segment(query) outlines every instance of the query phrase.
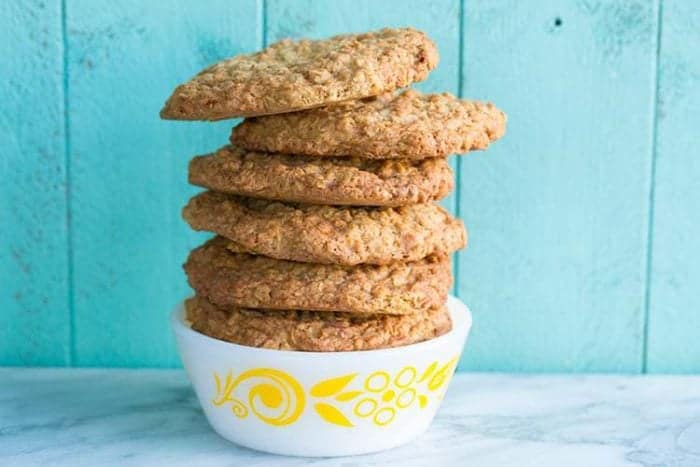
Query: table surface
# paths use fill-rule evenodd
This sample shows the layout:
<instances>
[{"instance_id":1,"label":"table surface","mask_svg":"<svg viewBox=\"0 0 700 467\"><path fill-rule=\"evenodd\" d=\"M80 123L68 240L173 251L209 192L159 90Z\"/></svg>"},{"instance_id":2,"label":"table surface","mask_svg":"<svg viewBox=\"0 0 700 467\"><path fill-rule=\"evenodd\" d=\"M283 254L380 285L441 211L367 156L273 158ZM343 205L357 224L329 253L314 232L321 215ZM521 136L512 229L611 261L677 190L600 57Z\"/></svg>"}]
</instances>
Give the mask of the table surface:
<instances>
[{"instance_id":1,"label":"table surface","mask_svg":"<svg viewBox=\"0 0 700 467\"><path fill-rule=\"evenodd\" d=\"M329 459L310 459L273 456L238 447L217 436L207 424L184 373L180 370L117 370L15 369L0 369L0 466L56 465L61 466L91 465L250 466L319 465L323 466L438 465L499 466L626 466L630 465L700 467L700 376L538 376L491 374L456 374L431 430L410 445L374 455Z\"/></svg>"}]
</instances>

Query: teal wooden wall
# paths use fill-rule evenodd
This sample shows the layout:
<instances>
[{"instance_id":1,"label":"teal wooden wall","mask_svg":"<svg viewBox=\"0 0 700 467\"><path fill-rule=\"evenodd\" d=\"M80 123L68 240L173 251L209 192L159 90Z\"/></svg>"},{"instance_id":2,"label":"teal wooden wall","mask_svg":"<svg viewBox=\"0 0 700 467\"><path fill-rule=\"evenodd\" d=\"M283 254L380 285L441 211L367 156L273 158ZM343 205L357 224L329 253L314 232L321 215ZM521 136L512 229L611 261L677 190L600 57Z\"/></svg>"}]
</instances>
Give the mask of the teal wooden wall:
<instances>
[{"instance_id":1,"label":"teal wooden wall","mask_svg":"<svg viewBox=\"0 0 700 467\"><path fill-rule=\"evenodd\" d=\"M420 88L493 101L509 114L508 135L488 151L453 160L460 186L444 204L464 219L470 230L470 248L455 258L456 292L472 307L476 322L461 368L471 370L611 372L700 372L700 148L700 3L693 0L561 0L557 1L477 0L389 1L255 0L164 1L8 0L0 3L0 137L0 364L74 366L178 366L167 321L170 308L188 292L180 266L188 250L202 240L179 219L179 209L195 190L186 184L187 159L225 144L231 122L212 124L161 122L157 112L173 87L210 62L238 53L252 51L283 37L322 37L337 33L409 25L425 30L439 45L442 64Z\"/></svg>"}]
</instances>

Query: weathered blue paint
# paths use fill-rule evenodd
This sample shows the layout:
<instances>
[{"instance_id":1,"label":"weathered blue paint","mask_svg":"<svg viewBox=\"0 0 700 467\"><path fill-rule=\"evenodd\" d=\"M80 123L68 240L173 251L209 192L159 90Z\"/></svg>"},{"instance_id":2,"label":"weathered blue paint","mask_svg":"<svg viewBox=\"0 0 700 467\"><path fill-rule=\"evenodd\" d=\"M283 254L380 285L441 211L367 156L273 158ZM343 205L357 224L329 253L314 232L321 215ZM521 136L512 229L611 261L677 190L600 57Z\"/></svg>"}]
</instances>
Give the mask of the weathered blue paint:
<instances>
[{"instance_id":1,"label":"weathered blue paint","mask_svg":"<svg viewBox=\"0 0 700 467\"><path fill-rule=\"evenodd\" d=\"M440 46L441 65L420 88L494 101L509 114L508 136L485 153L470 154L459 161L459 190L444 203L464 219L470 231L470 247L457 260L457 292L474 308L475 326L463 368L550 371L700 371L699 316L700 252L697 208L700 191L693 183L700 173L695 142L700 116L699 6L692 0L665 1L660 17L658 0L551 0L532 5L512 0L369 1L259 0L190 2L182 0L160 2L64 0L0 3L2 70L0 183L0 363L42 365L177 366L166 317L173 304L188 293L180 265L189 249L202 240L180 221L179 210L195 189L186 185L187 159L225 144L232 121L213 124L161 122L156 115L173 86L222 57L253 50L282 37L317 37L389 26L412 26L426 31Z\"/></svg>"},{"instance_id":2,"label":"weathered blue paint","mask_svg":"<svg viewBox=\"0 0 700 467\"><path fill-rule=\"evenodd\" d=\"M657 120L653 223L651 233L651 241L648 338L648 370L652 372L700 372L700 124L700 28L700 3L692 0L664 2L662 8L663 23L661 31Z\"/></svg>"},{"instance_id":3,"label":"weathered blue paint","mask_svg":"<svg viewBox=\"0 0 700 467\"><path fill-rule=\"evenodd\" d=\"M192 157L226 144L232 122L213 124L159 121L158 112L174 86L207 65L227 56L258 49L261 45L260 5L253 0L234 4L225 0L208 2L207 8L190 1L154 2L123 0L105 5L96 1L69 1L66 9L68 44L71 184L75 363L79 365L141 366L178 364L166 319L172 307L188 293L181 266L189 250L202 240L180 219L180 209L195 190L187 184L187 161Z\"/></svg>"},{"instance_id":4,"label":"weathered blue paint","mask_svg":"<svg viewBox=\"0 0 700 467\"><path fill-rule=\"evenodd\" d=\"M64 124L63 51L60 1L31 1L12 0L0 2L0 200L0 365L65 365L70 363L70 311L68 299L68 263L66 212L66 178Z\"/></svg>"},{"instance_id":5,"label":"weathered blue paint","mask_svg":"<svg viewBox=\"0 0 700 467\"><path fill-rule=\"evenodd\" d=\"M485 154L470 154L462 161L460 215L471 229L471 246L460 258L459 294L474 309L475 325L465 368L540 371L641 371L642 365L647 225L654 100L657 16L657 5L652 1L539 2L536 9L526 1L467 1L464 30L464 96L493 100L509 114L508 134Z\"/></svg>"}]
</instances>

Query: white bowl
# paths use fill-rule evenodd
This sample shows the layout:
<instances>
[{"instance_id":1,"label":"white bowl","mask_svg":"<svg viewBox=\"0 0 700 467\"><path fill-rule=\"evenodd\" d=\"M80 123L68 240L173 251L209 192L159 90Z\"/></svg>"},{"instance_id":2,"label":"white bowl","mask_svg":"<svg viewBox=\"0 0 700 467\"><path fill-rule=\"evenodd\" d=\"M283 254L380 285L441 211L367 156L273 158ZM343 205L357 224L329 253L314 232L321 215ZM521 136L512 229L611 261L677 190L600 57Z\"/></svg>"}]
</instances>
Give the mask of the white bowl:
<instances>
[{"instance_id":1,"label":"white bowl","mask_svg":"<svg viewBox=\"0 0 700 467\"><path fill-rule=\"evenodd\" d=\"M338 456L362 454L392 448L411 441L428 428L440 404L459 359L471 325L471 315L467 307L457 298L449 297L447 305L453 321L453 330L440 337L419 343L387 349L341 352L316 352L284 351L243 346L214 339L192 330L183 320L184 309L181 303L172 314L171 319L182 360L209 423L219 435L237 444L254 449L277 454L301 456Z\"/></svg>"}]
</instances>

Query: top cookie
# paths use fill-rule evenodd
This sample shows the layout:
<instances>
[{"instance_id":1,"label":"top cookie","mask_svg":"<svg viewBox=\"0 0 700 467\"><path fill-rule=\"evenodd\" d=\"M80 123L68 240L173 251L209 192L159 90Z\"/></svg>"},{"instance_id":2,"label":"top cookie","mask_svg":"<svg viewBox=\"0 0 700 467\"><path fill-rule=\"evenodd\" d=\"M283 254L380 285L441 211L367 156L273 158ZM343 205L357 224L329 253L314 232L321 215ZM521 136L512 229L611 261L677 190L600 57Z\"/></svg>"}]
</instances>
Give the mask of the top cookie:
<instances>
[{"instance_id":1,"label":"top cookie","mask_svg":"<svg viewBox=\"0 0 700 467\"><path fill-rule=\"evenodd\" d=\"M342 103L296 113L248 119L233 129L231 141L245 149L315 156L353 156L372 159L420 159L446 156L450 154L485 148L505 133L506 115L490 103L461 100L448 93L423 95L413 89L397 94L391 93L373 98Z\"/></svg>"},{"instance_id":2,"label":"top cookie","mask_svg":"<svg viewBox=\"0 0 700 467\"><path fill-rule=\"evenodd\" d=\"M188 82L177 87L166 103L160 114L163 119L193 120L217 120L236 117L275 114L316 107L335 102L378 95L425 79L438 62L438 54L434 43L422 32L407 28L403 29L388 29L362 34L336 36L325 40L282 40L257 53L238 56L218 63L202 71Z\"/></svg>"}]
</instances>

